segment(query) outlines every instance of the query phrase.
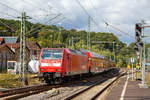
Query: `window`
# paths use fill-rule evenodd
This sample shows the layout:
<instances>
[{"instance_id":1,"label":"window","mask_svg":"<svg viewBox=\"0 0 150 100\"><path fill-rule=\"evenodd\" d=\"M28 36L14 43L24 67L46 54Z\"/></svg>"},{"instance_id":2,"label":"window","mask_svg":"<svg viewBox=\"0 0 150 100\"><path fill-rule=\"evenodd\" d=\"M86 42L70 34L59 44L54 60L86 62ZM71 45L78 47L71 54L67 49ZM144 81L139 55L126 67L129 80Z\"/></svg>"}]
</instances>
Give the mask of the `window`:
<instances>
[{"instance_id":1,"label":"window","mask_svg":"<svg viewBox=\"0 0 150 100\"><path fill-rule=\"evenodd\" d=\"M42 52L42 59L61 59L62 57L62 49L44 49Z\"/></svg>"},{"instance_id":2,"label":"window","mask_svg":"<svg viewBox=\"0 0 150 100\"><path fill-rule=\"evenodd\" d=\"M14 69L15 65L15 62L8 62L7 64L7 68L10 69Z\"/></svg>"}]
</instances>

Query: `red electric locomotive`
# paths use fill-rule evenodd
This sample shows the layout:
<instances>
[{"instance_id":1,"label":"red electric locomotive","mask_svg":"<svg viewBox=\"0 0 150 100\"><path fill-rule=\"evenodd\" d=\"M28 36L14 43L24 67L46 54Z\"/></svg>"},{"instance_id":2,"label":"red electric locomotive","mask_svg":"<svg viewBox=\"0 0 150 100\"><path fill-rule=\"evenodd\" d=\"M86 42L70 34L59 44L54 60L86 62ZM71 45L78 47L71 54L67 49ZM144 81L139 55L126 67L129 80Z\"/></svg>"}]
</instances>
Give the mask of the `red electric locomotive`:
<instances>
[{"instance_id":1,"label":"red electric locomotive","mask_svg":"<svg viewBox=\"0 0 150 100\"><path fill-rule=\"evenodd\" d=\"M61 83L64 78L69 76L73 76L83 74L89 73L88 59L88 55L87 57L86 54L76 50L72 50L67 48L45 48L41 50L39 62L39 72L43 74L44 79L46 82L47 83Z\"/></svg>"}]
</instances>

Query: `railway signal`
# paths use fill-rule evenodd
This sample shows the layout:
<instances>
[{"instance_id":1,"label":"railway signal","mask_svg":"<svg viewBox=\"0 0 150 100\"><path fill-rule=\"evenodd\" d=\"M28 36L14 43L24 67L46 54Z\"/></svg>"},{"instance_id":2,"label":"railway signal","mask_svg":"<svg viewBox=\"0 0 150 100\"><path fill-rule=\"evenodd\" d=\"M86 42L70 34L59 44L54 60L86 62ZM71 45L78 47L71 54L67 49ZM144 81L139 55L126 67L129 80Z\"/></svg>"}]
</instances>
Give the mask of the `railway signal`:
<instances>
[{"instance_id":1,"label":"railway signal","mask_svg":"<svg viewBox=\"0 0 150 100\"><path fill-rule=\"evenodd\" d=\"M143 38L147 36L144 36L144 31L145 25L144 27L145 24L143 20L141 23L137 23L135 26L135 37L136 41L135 45L135 49L137 52L137 67L141 67L142 78L142 82L139 86L142 88L147 88L147 84L145 82L145 65L146 61L145 56L145 44L143 39L145 39Z\"/></svg>"},{"instance_id":2,"label":"railway signal","mask_svg":"<svg viewBox=\"0 0 150 100\"><path fill-rule=\"evenodd\" d=\"M138 45L139 44L135 43L134 48L135 51L139 51Z\"/></svg>"},{"instance_id":3,"label":"railway signal","mask_svg":"<svg viewBox=\"0 0 150 100\"><path fill-rule=\"evenodd\" d=\"M136 51L140 51L138 50L143 47L142 36L143 36L142 33L142 24L141 23L137 23L135 26L135 36L136 42L134 46L134 50Z\"/></svg>"},{"instance_id":4,"label":"railway signal","mask_svg":"<svg viewBox=\"0 0 150 100\"><path fill-rule=\"evenodd\" d=\"M142 27L142 24L141 23L137 23L135 26L135 34L136 42L140 42L141 40Z\"/></svg>"}]
</instances>

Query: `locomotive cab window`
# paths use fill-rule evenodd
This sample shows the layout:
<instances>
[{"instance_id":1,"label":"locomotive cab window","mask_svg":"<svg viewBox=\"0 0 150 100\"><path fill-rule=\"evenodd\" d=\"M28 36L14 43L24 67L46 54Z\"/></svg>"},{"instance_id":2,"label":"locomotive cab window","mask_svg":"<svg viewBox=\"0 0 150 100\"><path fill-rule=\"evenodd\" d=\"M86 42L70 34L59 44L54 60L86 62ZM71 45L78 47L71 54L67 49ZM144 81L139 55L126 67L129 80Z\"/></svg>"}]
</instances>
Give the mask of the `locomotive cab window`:
<instances>
[{"instance_id":1,"label":"locomotive cab window","mask_svg":"<svg viewBox=\"0 0 150 100\"><path fill-rule=\"evenodd\" d=\"M44 49L42 53L42 59L58 59L58 60L62 58L62 49Z\"/></svg>"}]
</instances>

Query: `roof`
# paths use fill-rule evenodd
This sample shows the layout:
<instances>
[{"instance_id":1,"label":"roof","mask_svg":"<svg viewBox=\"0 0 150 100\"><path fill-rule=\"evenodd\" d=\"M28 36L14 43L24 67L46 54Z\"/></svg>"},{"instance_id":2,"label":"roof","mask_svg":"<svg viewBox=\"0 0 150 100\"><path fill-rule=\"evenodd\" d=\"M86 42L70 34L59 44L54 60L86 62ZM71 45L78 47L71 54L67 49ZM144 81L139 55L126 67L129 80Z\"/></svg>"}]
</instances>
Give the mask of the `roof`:
<instances>
[{"instance_id":1,"label":"roof","mask_svg":"<svg viewBox=\"0 0 150 100\"><path fill-rule=\"evenodd\" d=\"M18 39L18 37L0 37L0 38L4 40L5 43L17 43Z\"/></svg>"},{"instance_id":2,"label":"roof","mask_svg":"<svg viewBox=\"0 0 150 100\"><path fill-rule=\"evenodd\" d=\"M37 42L31 41L30 42L26 42L26 44L30 51L31 49L34 50L41 50L41 47L40 46ZM35 45L36 45L36 46L35 47Z\"/></svg>"},{"instance_id":3,"label":"roof","mask_svg":"<svg viewBox=\"0 0 150 100\"><path fill-rule=\"evenodd\" d=\"M3 40L5 40L5 43L1 45L0 46L1 47L5 46L4 45L8 46L11 50L15 52L16 49L20 48L20 43L16 42L18 41L18 37L0 37L1 42ZM29 50L41 50L41 49L40 45L36 42L32 42L34 41L30 42L26 42L26 46L27 44L26 48Z\"/></svg>"},{"instance_id":4,"label":"roof","mask_svg":"<svg viewBox=\"0 0 150 100\"><path fill-rule=\"evenodd\" d=\"M16 49L20 48L20 43L8 43L4 44L6 45L12 50L15 52L15 48ZM26 48L29 50L30 50L27 46Z\"/></svg>"},{"instance_id":5,"label":"roof","mask_svg":"<svg viewBox=\"0 0 150 100\"><path fill-rule=\"evenodd\" d=\"M16 49L20 47L20 44L18 43L6 43L6 45L10 48L15 48Z\"/></svg>"},{"instance_id":6,"label":"roof","mask_svg":"<svg viewBox=\"0 0 150 100\"><path fill-rule=\"evenodd\" d=\"M0 49L5 47L9 49L11 52L15 54L15 52L5 44L1 45L0 44Z\"/></svg>"},{"instance_id":7,"label":"roof","mask_svg":"<svg viewBox=\"0 0 150 100\"><path fill-rule=\"evenodd\" d=\"M37 42L27 42L26 44L28 49L31 50L40 50L41 48ZM20 47L20 43L6 43L6 45L10 48L15 48L16 49ZM35 46L36 45L38 46Z\"/></svg>"}]
</instances>

